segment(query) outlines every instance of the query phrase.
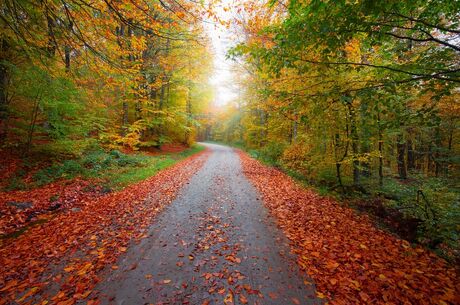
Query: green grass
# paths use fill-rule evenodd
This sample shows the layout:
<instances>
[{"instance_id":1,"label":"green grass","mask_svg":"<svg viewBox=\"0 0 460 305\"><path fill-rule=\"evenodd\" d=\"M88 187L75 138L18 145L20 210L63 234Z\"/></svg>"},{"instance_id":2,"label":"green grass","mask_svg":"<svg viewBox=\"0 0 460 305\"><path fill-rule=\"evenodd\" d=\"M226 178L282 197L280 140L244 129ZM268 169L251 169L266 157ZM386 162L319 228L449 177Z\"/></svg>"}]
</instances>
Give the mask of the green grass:
<instances>
[{"instance_id":1,"label":"green grass","mask_svg":"<svg viewBox=\"0 0 460 305\"><path fill-rule=\"evenodd\" d=\"M101 178L105 181L104 185L111 189L115 189L116 190L121 189L129 185L146 179L154 175L159 171L173 165L179 161L184 159L192 155L202 151L206 147L199 145L194 145L194 146L180 153L173 153L165 155L147 157L147 159L142 162L140 166L117 168L104 173Z\"/></svg>"},{"instance_id":2,"label":"green grass","mask_svg":"<svg viewBox=\"0 0 460 305\"><path fill-rule=\"evenodd\" d=\"M190 148L178 153L166 153L161 155L153 156L147 155L140 152L133 154L125 154L117 150L113 150L109 152L99 149L86 152L81 158L61 161L39 170L33 174L31 183L25 184L23 181L24 174L19 172L11 178L9 185L5 186L4 190L9 191L21 189L25 190L43 186L60 179L72 179L77 177L81 177L85 179L97 179L103 185L109 189L119 190L130 184L138 182L156 174L158 171L170 166L181 160L199 152L206 148L200 145L195 145Z\"/></svg>"}]
</instances>

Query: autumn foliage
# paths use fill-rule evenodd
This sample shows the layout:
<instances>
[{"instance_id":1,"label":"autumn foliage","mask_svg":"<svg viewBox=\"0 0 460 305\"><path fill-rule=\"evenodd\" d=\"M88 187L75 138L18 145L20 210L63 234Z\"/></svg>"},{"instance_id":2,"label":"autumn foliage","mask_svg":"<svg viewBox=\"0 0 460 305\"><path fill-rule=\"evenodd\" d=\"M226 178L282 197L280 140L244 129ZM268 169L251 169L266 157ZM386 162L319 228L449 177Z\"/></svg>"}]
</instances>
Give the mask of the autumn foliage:
<instances>
[{"instance_id":1,"label":"autumn foliage","mask_svg":"<svg viewBox=\"0 0 460 305\"><path fill-rule=\"evenodd\" d=\"M292 249L298 256L298 263L302 270L308 273L316 283L319 297L327 299L334 304L457 304L460 291L457 270L429 251L411 244L375 227L367 215L358 215L353 209L342 206L334 199L323 197L298 185L291 178L277 170L266 166L240 152L244 172L262 195L264 202L290 240Z\"/></svg>"},{"instance_id":2,"label":"autumn foliage","mask_svg":"<svg viewBox=\"0 0 460 305\"><path fill-rule=\"evenodd\" d=\"M175 165L140 183L132 185L119 192L110 193L100 197L84 197L70 209L65 210L51 218L44 224L30 229L23 235L15 239L6 239L1 241L0 256L0 305L15 303L26 304L36 303L40 299L43 305L49 302L55 304L73 304L80 300L89 299L88 305L98 303L93 300L92 289L99 279L96 273L106 268L117 269L115 263L118 256L126 251L128 244L144 237L145 231L155 216L174 199L178 191L204 162L205 156L198 154Z\"/></svg>"}]
</instances>

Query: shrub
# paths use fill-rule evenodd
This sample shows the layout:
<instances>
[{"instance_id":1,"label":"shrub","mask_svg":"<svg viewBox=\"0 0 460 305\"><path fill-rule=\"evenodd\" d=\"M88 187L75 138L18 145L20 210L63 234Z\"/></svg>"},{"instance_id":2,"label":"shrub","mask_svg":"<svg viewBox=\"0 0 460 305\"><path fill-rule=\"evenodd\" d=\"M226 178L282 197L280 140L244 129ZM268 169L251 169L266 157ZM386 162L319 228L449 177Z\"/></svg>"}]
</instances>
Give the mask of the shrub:
<instances>
[{"instance_id":1,"label":"shrub","mask_svg":"<svg viewBox=\"0 0 460 305\"><path fill-rule=\"evenodd\" d=\"M286 144L277 142L269 142L269 143L259 150L259 158L266 162L270 164L279 164L280 159L287 146Z\"/></svg>"}]
</instances>

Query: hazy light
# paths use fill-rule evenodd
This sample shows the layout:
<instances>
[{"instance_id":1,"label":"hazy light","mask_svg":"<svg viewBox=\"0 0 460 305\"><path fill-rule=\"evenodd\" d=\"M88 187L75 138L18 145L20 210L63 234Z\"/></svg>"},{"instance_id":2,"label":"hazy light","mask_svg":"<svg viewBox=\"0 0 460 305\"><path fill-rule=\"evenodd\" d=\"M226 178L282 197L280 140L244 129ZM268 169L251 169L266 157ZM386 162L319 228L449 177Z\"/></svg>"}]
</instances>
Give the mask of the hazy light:
<instances>
[{"instance_id":1,"label":"hazy light","mask_svg":"<svg viewBox=\"0 0 460 305\"><path fill-rule=\"evenodd\" d=\"M230 31L224 25L213 23L205 23L206 29L210 36L214 53L214 71L210 81L214 87L215 93L215 100L214 102L215 106L223 106L236 99L238 96L237 90L235 88L235 82L231 70L233 65L232 61L226 58L226 54L229 48L236 44L232 40ZM221 7L217 9L217 14L219 18L226 20L231 19L232 15L231 11L224 12L223 8L223 4L228 6L234 1L230 0L223 0Z\"/></svg>"}]
</instances>

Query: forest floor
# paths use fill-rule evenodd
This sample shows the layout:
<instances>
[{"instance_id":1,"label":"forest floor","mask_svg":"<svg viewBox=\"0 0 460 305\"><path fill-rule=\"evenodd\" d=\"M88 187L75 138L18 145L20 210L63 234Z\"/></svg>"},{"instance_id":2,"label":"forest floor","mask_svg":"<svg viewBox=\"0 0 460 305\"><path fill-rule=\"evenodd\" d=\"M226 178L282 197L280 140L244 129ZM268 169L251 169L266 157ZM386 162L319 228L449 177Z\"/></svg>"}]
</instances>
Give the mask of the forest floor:
<instances>
[{"instance_id":1,"label":"forest floor","mask_svg":"<svg viewBox=\"0 0 460 305\"><path fill-rule=\"evenodd\" d=\"M300 186L280 171L263 165L245 154L220 145L207 144L209 150L181 161L145 180L110 193L78 198L77 204L35 225L19 236L0 240L0 304L199 304L319 304L329 302L333 304L458 304L459 286L457 270L431 252L413 245L375 227L369 218Z\"/></svg>"}]
</instances>

